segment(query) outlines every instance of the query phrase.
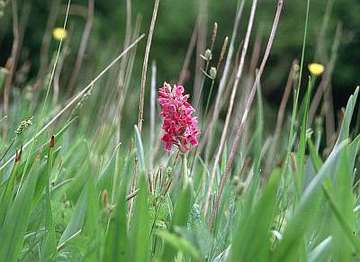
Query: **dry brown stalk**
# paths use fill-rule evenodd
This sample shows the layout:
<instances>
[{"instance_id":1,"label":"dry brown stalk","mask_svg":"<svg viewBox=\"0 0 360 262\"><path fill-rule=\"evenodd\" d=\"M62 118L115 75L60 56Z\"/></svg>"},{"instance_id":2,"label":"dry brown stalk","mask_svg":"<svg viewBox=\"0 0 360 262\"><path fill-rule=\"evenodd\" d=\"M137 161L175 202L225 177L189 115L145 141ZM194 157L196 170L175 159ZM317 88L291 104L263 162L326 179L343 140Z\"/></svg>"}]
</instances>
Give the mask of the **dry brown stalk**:
<instances>
[{"instance_id":1,"label":"dry brown stalk","mask_svg":"<svg viewBox=\"0 0 360 262\"><path fill-rule=\"evenodd\" d=\"M234 104L235 97L243 70L248 47L254 21L257 4L257 0L253 0L247 30L241 55L240 62L234 84L232 90L227 112L225 123L221 137L220 142L215 158L211 172L210 179L206 195L204 209L204 213L206 217L209 207L212 187L214 182L217 168L225 143L226 138L231 116Z\"/></svg>"},{"instance_id":2,"label":"dry brown stalk","mask_svg":"<svg viewBox=\"0 0 360 262\"><path fill-rule=\"evenodd\" d=\"M146 86L147 73L148 63L151 45L157 16L159 4L160 0L155 0L151 22L148 36L147 41L144 58L142 72L141 83L140 98L139 102L138 123L137 125L139 129L140 134L142 131L143 116L144 106L145 86Z\"/></svg>"},{"instance_id":3,"label":"dry brown stalk","mask_svg":"<svg viewBox=\"0 0 360 262\"><path fill-rule=\"evenodd\" d=\"M86 49L88 44L91 31L93 22L94 12L94 0L89 0L88 3L88 10L87 17L85 25L80 44L73 71L68 84L68 90L72 96L74 91L74 87L76 83L84 57Z\"/></svg>"},{"instance_id":4,"label":"dry brown stalk","mask_svg":"<svg viewBox=\"0 0 360 262\"><path fill-rule=\"evenodd\" d=\"M260 66L259 70L257 74L252 88L248 98L245 110L238 129L234 139L226 165L224 174L222 175L218 192L216 199L215 205L210 219L210 228L212 228L219 206L224 187L230 175L234 158L239 144L240 138L252 104L258 86L263 72L269 56L278 26L279 21L283 5L283 0L278 0L277 7L271 31L263 59Z\"/></svg>"}]
</instances>

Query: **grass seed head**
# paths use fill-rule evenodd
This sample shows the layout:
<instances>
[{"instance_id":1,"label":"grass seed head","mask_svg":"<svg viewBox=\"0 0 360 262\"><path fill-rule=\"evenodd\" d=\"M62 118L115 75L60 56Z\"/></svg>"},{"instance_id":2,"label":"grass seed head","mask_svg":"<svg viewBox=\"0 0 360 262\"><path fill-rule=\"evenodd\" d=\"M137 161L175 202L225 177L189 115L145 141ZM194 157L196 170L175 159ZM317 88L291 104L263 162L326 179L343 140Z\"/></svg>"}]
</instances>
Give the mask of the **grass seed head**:
<instances>
[{"instance_id":1,"label":"grass seed head","mask_svg":"<svg viewBox=\"0 0 360 262\"><path fill-rule=\"evenodd\" d=\"M17 135L21 135L26 129L32 125L32 117L29 117L31 118L21 121L19 125L15 131L16 136Z\"/></svg>"}]
</instances>

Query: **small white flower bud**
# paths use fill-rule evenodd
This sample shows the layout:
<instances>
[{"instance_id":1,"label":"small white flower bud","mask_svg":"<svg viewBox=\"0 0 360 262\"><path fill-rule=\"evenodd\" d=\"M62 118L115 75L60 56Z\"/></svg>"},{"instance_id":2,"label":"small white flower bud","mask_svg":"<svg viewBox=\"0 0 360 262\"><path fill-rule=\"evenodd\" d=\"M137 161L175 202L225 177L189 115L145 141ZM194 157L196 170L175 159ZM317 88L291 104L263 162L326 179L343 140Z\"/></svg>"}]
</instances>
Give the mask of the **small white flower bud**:
<instances>
[{"instance_id":1,"label":"small white flower bud","mask_svg":"<svg viewBox=\"0 0 360 262\"><path fill-rule=\"evenodd\" d=\"M217 74L217 71L215 67L211 67L209 73L209 74L211 78L211 79L215 79Z\"/></svg>"},{"instance_id":2,"label":"small white flower bud","mask_svg":"<svg viewBox=\"0 0 360 262\"><path fill-rule=\"evenodd\" d=\"M201 56L205 61L209 61L212 60L212 53L210 49L206 49L204 55L201 55Z\"/></svg>"}]
</instances>

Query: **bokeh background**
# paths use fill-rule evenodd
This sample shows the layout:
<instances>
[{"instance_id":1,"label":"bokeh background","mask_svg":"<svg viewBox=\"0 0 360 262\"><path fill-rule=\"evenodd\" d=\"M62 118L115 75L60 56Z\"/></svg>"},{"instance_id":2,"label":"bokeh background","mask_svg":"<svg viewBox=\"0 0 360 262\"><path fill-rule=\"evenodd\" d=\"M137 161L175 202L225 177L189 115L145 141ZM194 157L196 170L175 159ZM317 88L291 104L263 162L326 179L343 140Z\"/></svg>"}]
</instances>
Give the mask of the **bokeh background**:
<instances>
[{"instance_id":1,"label":"bokeh background","mask_svg":"<svg viewBox=\"0 0 360 262\"><path fill-rule=\"evenodd\" d=\"M158 82L167 81L176 82L180 72L193 30L199 14L203 15L207 26L207 43L209 43L213 23L218 22L218 34L214 53L218 54L225 36L231 36L237 1L233 0L209 0L205 1L181 0L161 0L150 57L150 61L156 61L157 67ZM309 35L305 60L307 64L315 60L322 63L328 62L337 25L341 24L342 32L337 60L332 80L334 103L336 108L344 106L348 97L359 83L360 59L360 0L317 0L311 2ZM95 0L94 21L77 83L77 88L84 85L96 75L100 68L118 54L123 47L126 23L126 0ZM294 58L300 58L304 26L306 2L302 1L285 0L285 7L269 62L262 81L264 99L275 109L279 103L290 67ZM17 0L19 21L24 26L19 61L17 67L18 74L15 80L16 88L22 89L34 82L40 67L40 52L44 34L51 33L46 29L50 18L56 10L56 17L52 26L62 26L64 18L67 1L63 0ZM69 76L72 71L87 17L88 0L73 0L69 20L69 36L66 40L69 48L65 58L60 80L61 86L61 95L65 95ZM11 52L13 34L12 29L11 4L10 0L1 2L0 33L0 66L4 67ZM275 0L259 0L251 47L257 35L261 41L261 49L264 50L275 8ZM134 26L137 17L141 17L141 32L148 32L154 1L131 0L131 19ZM139 46L135 64L132 85L137 90L136 86L140 84L140 75L145 44L144 40ZM246 27L251 1L246 1L244 12L241 23L237 46L240 46ZM188 77L185 83L187 89L192 90L195 67L196 54L193 54ZM327 8L330 9L330 16L326 24L325 38L318 40ZM57 42L51 38L49 52L50 59L57 48Z\"/></svg>"}]
</instances>

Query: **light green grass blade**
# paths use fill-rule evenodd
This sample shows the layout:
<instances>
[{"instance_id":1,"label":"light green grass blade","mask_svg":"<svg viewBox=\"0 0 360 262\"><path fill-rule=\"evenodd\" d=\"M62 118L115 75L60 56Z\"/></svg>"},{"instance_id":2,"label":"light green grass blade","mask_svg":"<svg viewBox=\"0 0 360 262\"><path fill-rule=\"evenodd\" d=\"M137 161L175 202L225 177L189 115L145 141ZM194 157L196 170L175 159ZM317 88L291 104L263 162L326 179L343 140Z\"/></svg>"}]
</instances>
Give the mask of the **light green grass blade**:
<instances>
[{"instance_id":1,"label":"light green grass blade","mask_svg":"<svg viewBox=\"0 0 360 262\"><path fill-rule=\"evenodd\" d=\"M101 249L100 250L101 238L101 226L99 222L99 205L98 196L99 194L96 188L96 183L94 175L90 173L87 184L87 207L85 220L82 233L83 234L88 237L88 247L84 256L84 261L95 262L99 261L100 257L100 253Z\"/></svg>"},{"instance_id":2,"label":"light green grass blade","mask_svg":"<svg viewBox=\"0 0 360 262\"><path fill-rule=\"evenodd\" d=\"M297 163L298 169L296 174L296 178L298 193L299 194L302 192L303 188L304 179L305 173L304 175L305 169L304 171L305 165L305 158L306 142L307 138L306 135L308 123L308 114L312 89L313 84L314 80L311 76L308 81L308 84L303 104L304 105L303 112L302 120L300 129L300 133L299 146L297 154Z\"/></svg>"},{"instance_id":3,"label":"light green grass blade","mask_svg":"<svg viewBox=\"0 0 360 262\"><path fill-rule=\"evenodd\" d=\"M332 237L330 236L325 239L310 252L308 258L308 262L314 262L323 261L327 261L328 257L329 257L332 240Z\"/></svg>"},{"instance_id":4,"label":"light green grass blade","mask_svg":"<svg viewBox=\"0 0 360 262\"><path fill-rule=\"evenodd\" d=\"M170 231L173 232L175 227L185 227L188 221L190 215L192 204L192 190L190 182L188 177L187 170L187 164L186 157L184 154L183 159L183 169L181 189L176 198L175 208L170 227ZM163 261L172 261L180 250L177 250L175 246L171 242L167 241L165 244L164 250L162 258ZM166 235L168 240L174 240L174 236Z\"/></svg>"},{"instance_id":5,"label":"light green grass blade","mask_svg":"<svg viewBox=\"0 0 360 262\"><path fill-rule=\"evenodd\" d=\"M5 218L8 208L12 202L12 198L14 193L15 182L17 174L18 174L19 162L15 162L11 171L9 177L6 181L4 186L4 190L1 195L0 202L0 230Z\"/></svg>"},{"instance_id":6,"label":"light green grass blade","mask_svg":"<svg viewBox=\"0 0 360 262\"><path fill-rule=\"evenodd\" d=\"M1 238L0 253L0 261L15 261L19 255L23 244L24 239L24 235L26 231L31 210L34 193L37 180L40 173L37 167L39 161L35 161L35 165L30 171L26 177L21 189L18 194L6 215L5 221L0 233Z\"/></svg>"},{"instance_id":7,"label":"light green grass blade","mask_svg":"<svg viewBox=\"0 0 360 262\"><path fill-rule=\"evenodd\" d=\"M319 210L319 197L322 191L322 185L324 180L332 174L339 158L340 154L344 151L347 141L345 141L334 149L319 171L306 188L301 197L300 202L289 221L285 230L283 239L279 244L274 252L272 261L291 261L297 258L301 249L303 248L304 237L309 227L315 220L317 216L316 215Z\"/></svg>"},{"instance_id":8,"label":"light green grass blade","mask_svg":"<svg viewBox=\"0 0 360 262\"><path fill-rule=\"evenodd\" d=\"M139 186L139 192L135 198L135 205L134 214L131 220L131 228L129 233L130 237L129 246L129 251L131 255L131 260L141 262L149 261L150 249L150 218L148 200L149 202L149 195L147 187L146 178L144 174L140 174L138 186Z\"/></svg>"},{"instance_id":9,"label":"light green grass blade","mask_svg":"<svg viewBox=\"0 0 360 262\"><path fill-rule=\"evenodd\" d=\"M106 243L104 248L104 252L103 256L102 261L126 261L129 255L128 250L128 246L127 221L127 206L126 197L130 175L129 165L130 159L126 158L124 162L124 166L122 174L122 180L120 185L120 189L116 203L115 214L110 218L109 225L106 235Z\"/></svg>"},{"instance_id":10,"label":"light green grass blade","mask_svg":"<svg viewBox=\"0 0 360 262\"><path fill-rule=\"evenodd\" d=\"M157 234L160 238L164 240L167 246L171 246L172 249L182 253L183 254L192 258L192 261L203 261L200 259L200 255L197 249L190 242L174 233L171 233L167 231L158 231ZM174 261L172 260L166 260L166 259L162 261Z\"/></svg>"},{"instance_id":11,"label":"light green grass blade","mask_svg":"<svg viewBox=\"0 0 360 262\"><path fill-rule=\"evenodd\" d=\"M50 190L50 175L55 161L53 145L50 145L48 151L47 168L45 177L46 181L44 198L45 204L45 230L46 234L42 243L41 251L40 256L41 261L52 261L56 253L56 242L55 227L53 219Z\"/></svg>"},{"instance_id":12,"label":"light green grass blade","mask_svg":"<svg viewBox=\"0 0 360 262\"><path fill-rule=\"evenodd\" d=\"M145 157L143 144L142 142L141 135L139 131L137 126L135 124L135 136L137 152L137 156L139 161L141 170L144 171L145 171Z\"/></svg>"},{"instance_id":13,"label":"light green grass blade","mask_svg":"<svg viewBox=\"0 0 360 262\"><path fill-rule=\"evenodd\" d=\"M355 107L359 91L359 87L357 87L353 95L351 96L350 97L347 104L345 113L343 121L341 127L339 135L335 146L338 146L341 142L349 137L350 128L350 124L353 116L353 114Z\"/></svg>"},{"instance_id":14,"label":"light green grass blade","mask_svg":"<svg viewBox=\"0 0 360 262\"><path fill-rule=\"evenodd\" d=\"M69 223L64 231L61 236L57 246L58 250L62 248L66 243L67 242L71 240L78 235L81 231L83 227L88 205L87 201L88 199L88 187L84 186L81 193L76 205L74 209L74 212Z\"/></svg>"},{"instance_id":15,"label":"light green grass blade","mask_svg":"<svg viewBox=\"0 0 360 262\"><path fill-rule=\"evenodd\" d=\"M235 232L232 244L230 261L268 261L270 252L270 227L273 221L273 217L275 213L276 205L276 198L281 172L273 173L260 198L248 215L243 215L238 222Z\"/></svg>"}]
</instances>

